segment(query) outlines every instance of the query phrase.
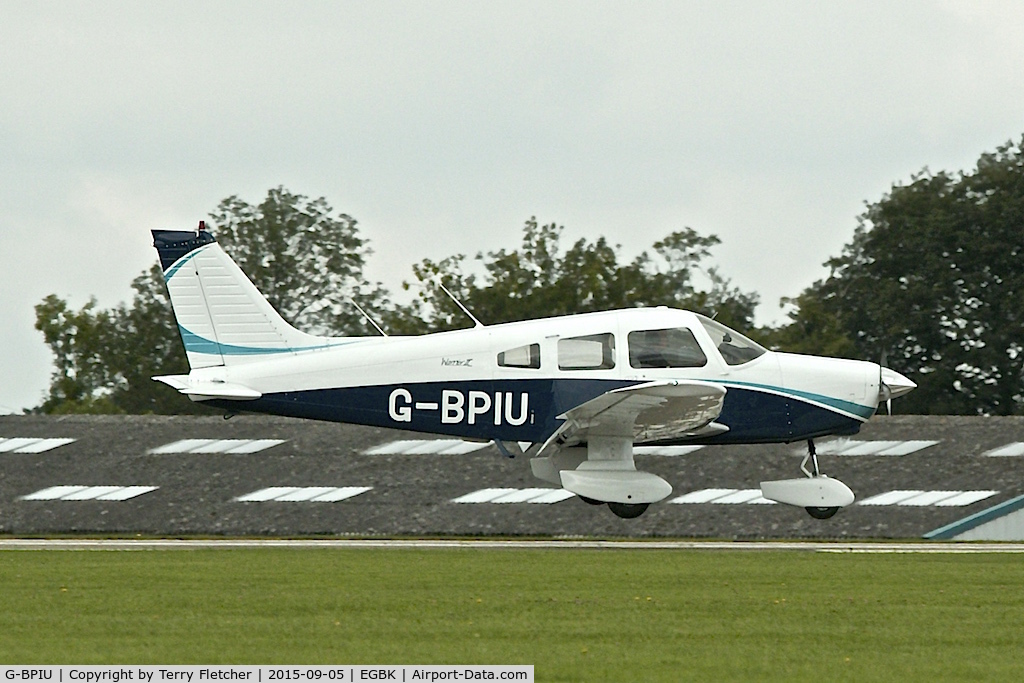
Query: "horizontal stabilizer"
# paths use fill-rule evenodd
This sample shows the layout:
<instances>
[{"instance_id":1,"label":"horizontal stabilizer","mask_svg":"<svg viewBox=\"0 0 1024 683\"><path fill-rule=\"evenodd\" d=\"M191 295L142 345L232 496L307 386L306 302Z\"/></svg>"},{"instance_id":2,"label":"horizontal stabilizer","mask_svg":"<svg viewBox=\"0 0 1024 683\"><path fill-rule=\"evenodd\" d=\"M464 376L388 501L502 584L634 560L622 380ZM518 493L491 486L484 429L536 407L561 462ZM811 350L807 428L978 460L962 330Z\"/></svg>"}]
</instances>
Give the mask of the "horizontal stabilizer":
<instances>
[{"instance_id":1,"label":"horizontal stabilizer","mask_svg":"<svg viewBox=\"0 0 1024 683\"><path fill-rule=\"evenodd\" d=\"M174 375L170 376L157 376L152 379L167 384L195 401L214 399L243 400L255 400L262 396L261 392L239 384L208 380L196 380L187 375Z\"/></svg>"}]
</instances>

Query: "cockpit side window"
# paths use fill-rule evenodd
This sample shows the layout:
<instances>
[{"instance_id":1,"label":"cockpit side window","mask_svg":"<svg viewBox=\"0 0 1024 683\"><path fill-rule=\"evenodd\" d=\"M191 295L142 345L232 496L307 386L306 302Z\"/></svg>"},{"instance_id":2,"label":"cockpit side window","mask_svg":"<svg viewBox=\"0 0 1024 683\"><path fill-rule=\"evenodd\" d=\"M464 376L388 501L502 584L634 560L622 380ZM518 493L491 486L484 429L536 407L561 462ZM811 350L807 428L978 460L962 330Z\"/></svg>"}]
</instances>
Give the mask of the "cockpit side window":
<instances>
[{"instance_id":1,"label":"cockpit side window","mask_svg":"<svg viewBox=\"0 0 1024 683\"><path fill-rule=\"evenodd\" d=\"M692 332L685 328L669 328L667 329L641 330L630 332L627 339L629 351L629 360L631 367L640 369L655 368L674 368L701 367L707 364L707 359Z\"/></svg>"},{"instance_id":2,"label":"cockpit side window","mask_svg":"<svg viewBox=\"0 0 1024 683\"><path fill-rule=\"evenodd\" d=\"M713 342L718 349L726 363L731 366L741 365L757 358L766 352L765 348L739 333L721 324L702 316L698 316L702 324L710 336Z\"/></svg>"},{"instance_id":3,"label":"cockpit side window","mask_svg":"<svg viewBox=\"0 0 1024 683\"><path fill-rule=\"evenodd\" d=\"M558 344L558 366L560 370L581 370L610 369L615 367L614 356L615 343L613 334L609 333L559 339Z\"/></svg>"},{"instance_id":4,"label":"cockpit side window","mask_svg":"<svg viewBox=\"0 0 1024 683\"><path fill-rule=\"evenodd\" d=\"M520 368L539 369L541 366L540 355L540 345L536 343L514 348L498 353L497 360L497 364L501 367Z\"/></svg>"}]
</instances>

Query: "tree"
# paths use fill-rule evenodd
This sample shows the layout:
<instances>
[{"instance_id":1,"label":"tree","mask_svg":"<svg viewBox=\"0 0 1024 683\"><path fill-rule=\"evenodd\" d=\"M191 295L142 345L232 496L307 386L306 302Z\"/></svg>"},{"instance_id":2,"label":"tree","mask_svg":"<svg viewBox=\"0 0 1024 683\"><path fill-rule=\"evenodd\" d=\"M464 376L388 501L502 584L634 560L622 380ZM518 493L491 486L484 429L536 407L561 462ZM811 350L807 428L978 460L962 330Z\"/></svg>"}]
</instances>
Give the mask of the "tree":
<instances>
[{"instance_id":1,"label":"tree","mask_svg":"<svg viewBox=\"0 0 1024 683\"><path fill-rule=\"evenodd\" d=\"M312 200L279 187L269 191L264 201L255 207L234 195L223 200L211 215L214 232L218 241L287 321L303 331L321 335L348 335L377 334L351 304L348 297L370 306L379 306L386 294L379 284L372 285L361 275L366 261L371 252L366 240L359 235L356 220L347 214L335 214L324 198Z\"/></svg>"},{"instance_id":2,"label":"tree","mask_svg":"<svg viewBox=\"0 0 1024 683\"><path fill-rule=\"evenodd\" d=\"M344 297L348 295L372 306L385 296L381 286L368 284L361 273L370 249L358 233L355 220L344 214L335 215L323 198L312 200L276 187L259 206L252 206L235 196L224 199L210 217L218 240L289 321L304 330L322 334L375 334ZM99 310L93 298L77 312L56 295L48 295L36 308L36 325L53 353L55 366L48 397L36 410L40 412L86 412L173 413L198 412L202 408L150 379L154 375L188 373L188 366L160 268L156 264L136 277L132 284L134 294L131 303Z\"/></svg>"},{"instance_id":3,"label":"tree","mask_svg":"<svg viewBox=\"0 0 1024 683\"><path fill-rule=\"evenodd\" d=\"M108 310L97 310L95 298L77 311L70 310L66 302L53 295L47 296L36 308L36 327L41 331L55 358L55 371L51 381L50 394L37 411L47 413L176 413L199 412L197 407L152 381L152 375L187 372L188 366L170 307L160 269L156 265L141 274L131 284L135 292L131 306L123 304Z\"/></svg>"},{"instance_id":4,"label":"tree","mask_svg":"<svg viewBox=\"0 0 1024 683\"><path fill-rule=\"evenodd\" d=\"M817 289L811 287L796 298L783 298L782 304L795 307L789 313L790 321L776 328L768 327L759 329L759 340L770 348L787 352L843 358L856 358L861 353L843 328L841 322L837 316L823 301Z\"/></svg>"},{"instance_id":5,"label":"tree","mask_svg":"<svg viewBox=\"0 0 1024 683\"><path fill-rule=\"evenodd\" d=\"M36 328L41 331L55 358L49 396L38 409L42 412L119 412L109 398L109 392L99 392L96 388L111 385L110 368L106 365L103 351L108 347L112 316L109 311L96 310L96 301L93 297L78 311L69 310L66 302L51 294L35 307L37 320Z\"/></svg>"},{"instance_id":6,"label":"tree","mask_svg":"<svg viewBox=\"0 0 1024 683\"><path fill-rule=\"evenodd\" d=\"M687 227L654 244L655 257L643 252L631 262L620 265L617 250L602 237L593 242L581 238L563 252L559 242L564 228L554 223L540 225L534 216L524 223L520 250L512 251L501 250L475 256L485 273L465 273L466 256L459 253L436 262L426 259L412 267L419 284L418 298L411 306L397 310L387 322L393 330L405 332L452 329L466 326L466 317L437 285L439 280L486 324L628 307L665 305L697 310L744 329L751 327L758 296L737 290L714 268L704 268L702 262L720 240L712 235L706 237ZM703 274L711 288L698 290L694 282L694 275Z\"/></svg>"},{"instance_id":7,"label":"tree","mask_svg":"<svg viewBox=\"0 0 1024 683\"><path fill-rule=\"evenodd\" d=\"M1019 414L1024 408L1024 160L1020 144L1009 143L981 157L974 171L954 174L922 172L907 185L897 185L863 214L853 237L840 256L829 261L831 276L803 292L794 325L806 325L831 316L836 328L851 341L859 357L877 361L885 356L889 365L917 382L920 387L900 402L902 411L944 414Z\"/></svg>"}]
</instances>

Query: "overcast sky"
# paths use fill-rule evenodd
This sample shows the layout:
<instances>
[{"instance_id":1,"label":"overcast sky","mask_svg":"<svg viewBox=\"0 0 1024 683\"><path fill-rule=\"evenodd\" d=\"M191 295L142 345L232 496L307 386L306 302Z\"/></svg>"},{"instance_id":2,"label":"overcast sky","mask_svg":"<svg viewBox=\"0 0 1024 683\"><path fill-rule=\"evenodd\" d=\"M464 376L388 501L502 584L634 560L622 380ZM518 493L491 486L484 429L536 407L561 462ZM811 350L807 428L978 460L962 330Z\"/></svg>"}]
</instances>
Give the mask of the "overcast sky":
<instances>
[{"instance_id":1,"label":"overcast sky","mask_svg":"<svg viewBox=\"0 0 1024 683\"><path fill-rule=\"evenodd\" d=\"M980 154L1024 133L1024 4L1017 2L593 2L15 2L0 0L0 413L40 404L51 374L50 355L34 325L33 305L52 292L81 307L92 295L105 307L130 298L130 280L156 261L149 229L191 229L229 194L257 204L273 186L328 200L334 208L355 217L374 251L367 274L395 291L421 258L517 247L525 218L565 225L566 239L608 237L629 258L684 225L722 238L711 259L738 287L760 293L759 323L781 321L779 297L793 296L827 273L822 264L850 240L863 206L922 169L970 170Z\"/></svg>"}]
</instances>

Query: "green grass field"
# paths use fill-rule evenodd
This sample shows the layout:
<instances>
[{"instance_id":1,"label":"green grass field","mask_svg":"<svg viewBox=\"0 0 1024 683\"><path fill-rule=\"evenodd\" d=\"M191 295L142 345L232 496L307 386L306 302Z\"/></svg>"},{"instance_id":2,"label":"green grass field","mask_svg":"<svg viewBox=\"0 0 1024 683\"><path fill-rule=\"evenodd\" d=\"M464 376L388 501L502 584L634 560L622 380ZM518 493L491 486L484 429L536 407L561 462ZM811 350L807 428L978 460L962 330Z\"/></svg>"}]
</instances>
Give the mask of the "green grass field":
<instances>
[{"instance_id":1,"label":"green grass field","mask_svg":"<svg viewBox=\"0 0 1024 683\"><path fill-rule=\"evenodd\" d=\"M889 555L649 550L339 549L256 548L129 551L0 551L0 660L5 663L237 663L534 664L537 681L810 680L1024 680L1024 560L1018 555Z\"/></svg>"}]
</instances>

